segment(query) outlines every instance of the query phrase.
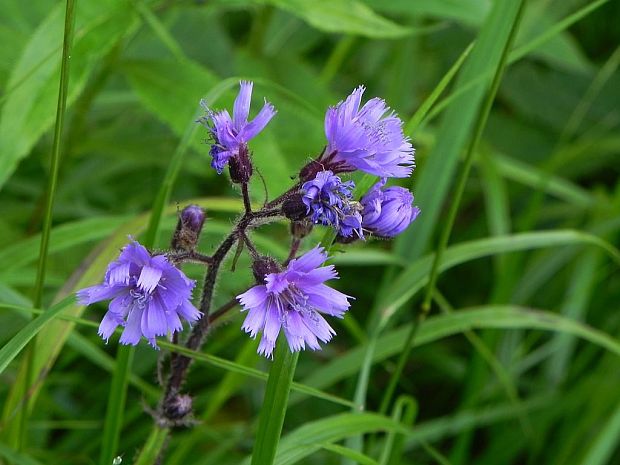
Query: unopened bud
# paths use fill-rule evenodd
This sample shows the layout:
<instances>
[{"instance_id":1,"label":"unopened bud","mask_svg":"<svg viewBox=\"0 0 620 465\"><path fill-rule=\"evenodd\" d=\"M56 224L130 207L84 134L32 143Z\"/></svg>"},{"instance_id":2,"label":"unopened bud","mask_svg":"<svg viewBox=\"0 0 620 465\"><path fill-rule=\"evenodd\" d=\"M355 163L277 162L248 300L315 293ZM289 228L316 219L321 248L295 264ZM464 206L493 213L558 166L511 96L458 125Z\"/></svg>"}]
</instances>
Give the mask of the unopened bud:
<instances>
[{"instance_id":1,"label":"unopened bud","mask_svg":"<svg viewBox=\"0 0 620 465\"><path fill-rule=\"evenodd\" d=\"M303 219L307 217L308 213L308 208L302 199L302 194L297 193L299 194L295 194L284 201L282 205L282 211L285 216L289 219L294 221L298 221Z\"/></svg>"},{"instance_id":2,"label":"unopened bud","mask_svg":"<svg viewBox=\"0 0 620 465\"><path fill-rule=\"evenodd\" d=\"M311 221L306 219L304 220L296 221L292 221L290 229L292 234L294 238L298 239L302 239L308 235L313 229L313 225Z\"/></svg>"},{"instance_id":3,"label":"unopened bud","mask_svg":"<svg viewBox=\"0 0 620 465\"><path fill-rule=\"evenodd\" d=\"M175 396L167 402L164 408L164 413L167 418L173 420L180 420L184 418L191 413L192 409L192 398L188 395L180 394Z\"/></svg>"},{"instance_id":4,"label":"unopened bud","mask_svg":"<svg viewBox=\"0 0 620 465\"><path fill-rule=\"evenodd\" d=\"M196 205L190 205L182 209L172 241L172 248L178 250L193 250L196 246L205 220L206 214L204 209Z\"/></svg>"},{"instance_id":5,"label":"unopened bud","mask_svg":"<svg viewBox=\"0 0 620 465\"><path fill-rule=\"evenodd\" d=\"M253 173L253 167L251 162L247 145L242 144L237 155L230 158L229 163L229 171L232 182L238 184L250 182L249 181Z\"/></svg>"},{"instance_id":6,"label":"unopened bud","mask_svg":"<svg viewBox=\"0 0 620 465\"><path fill-rule=\"evenodd\" d=\"M260 256L253 262L252 267L252 272L258 284L264 284L266 275L273 273L277 273L281 271L280 266L276 260L270 257L264 256Z\"/></svg>"}]
</instances>

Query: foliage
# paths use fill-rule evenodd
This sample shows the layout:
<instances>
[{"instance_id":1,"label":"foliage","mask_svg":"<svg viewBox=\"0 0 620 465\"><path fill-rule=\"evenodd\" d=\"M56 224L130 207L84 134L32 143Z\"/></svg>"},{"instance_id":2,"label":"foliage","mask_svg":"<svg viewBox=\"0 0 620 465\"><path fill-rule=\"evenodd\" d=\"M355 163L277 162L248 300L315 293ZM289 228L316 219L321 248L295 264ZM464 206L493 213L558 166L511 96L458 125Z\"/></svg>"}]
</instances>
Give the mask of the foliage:
<instances>
[{"instance_id":1,"label":"foliage","mask_svg":"<svg viewBox=\"0 0 620 465\"><path fill-rule=\"evenodd\" d=\"M235 310L214 330L201 353L176 348L196 361L189 378L197 424L176 430L166 447L165 464L250 464L255 441L262 444L254 459L283 464L433 464L611 464L620 461L620 407L617 394L620 369L620 252L620 195L619 170L620 32L612 20L620 13L617 1L528 0L479 144L474 145L473 163L438 271L429 318L418 327L401 373L396 366L420 309L440 236L444 233L458 178L520 2L511 0L178 0L78 0L58 175L50 214L48 193L61 69L65 2L4 0L0 22L0 65L0 361L2 416L0 424L0 463L110 463L110 457L122 457L122 463L151 463L165 442L144 406L154 407L162 392L155 378L157 355L145 342L130 353L118 350L116 337L106 346L95 332L105 307L82 308L71 296L77 289L100 282L107 264L132 235L163 250L176 224L177 205L196 203L208 209L200 249L214 251L243 207L229 180L210 169L206 133L196 122L201 97L213 108L230 108L240 79L251 79L280 112L252 143L256 171L249 190L257 205L290 187L300 166L324 148L323 112L363 83L368 96L381 96L403 118L416 150L417 167L411 179L399 182L412 190L423 213L398 240L334 246L331 253L341 276L337 289L356 297L345 319L334 324L338 336L320 352L302 351L296 364L277 368L291 392L265 380L273 363L256 355L256 343L239 330L243 316ZM252 283L248 257L241 254L234 276L228 259L216 290L215 305L224 304ZM272 224L252 237L258 246L280 260L287 257L287 224ZM47 257L38 250L45 224L51 224ZM396 373L395 398L381 411L392 374ZM41 309L35 283L47 261ZM358 187L372 185L373 178L354 175ZM185 265L187 275L200 279L200 267ZM323 240L322 231L314 231L307 245Z\"/></svg>"}]
</instances>

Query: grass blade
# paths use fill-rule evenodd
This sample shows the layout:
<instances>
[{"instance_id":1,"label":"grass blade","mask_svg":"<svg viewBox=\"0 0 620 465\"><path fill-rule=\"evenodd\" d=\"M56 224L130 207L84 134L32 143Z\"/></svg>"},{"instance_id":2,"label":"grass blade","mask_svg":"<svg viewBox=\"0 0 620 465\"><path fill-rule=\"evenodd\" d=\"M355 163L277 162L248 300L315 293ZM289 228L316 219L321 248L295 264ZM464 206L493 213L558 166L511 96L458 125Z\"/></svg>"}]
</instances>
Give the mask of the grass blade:
<instances>
[{"instance_id":1,"label":"grass blade","mask_svg":"<svg viewBox=\"0 0 620 465\"><path fill-rule=\"evenodd\" d=\"M290 390L298 358L299 352L291 352L283 335L277 343L273 363L270 370L266 390L259 417L258 428L251 461L251 465L273 465L287 408Z\"/></svg>"},{"instance_id":2,"label":"grass blade","mask_svg":"<svg viewBox=\"0 0 620 465\"><path fill-rule=\"evenodd\" d=\"M59 315L59 313L75 303L75 297L72 295L51 307L29 323L23 328L6 344L0 350L0 374L4 371L9 364L38 333L51 321Z\"/></svg>"}]
</instances>

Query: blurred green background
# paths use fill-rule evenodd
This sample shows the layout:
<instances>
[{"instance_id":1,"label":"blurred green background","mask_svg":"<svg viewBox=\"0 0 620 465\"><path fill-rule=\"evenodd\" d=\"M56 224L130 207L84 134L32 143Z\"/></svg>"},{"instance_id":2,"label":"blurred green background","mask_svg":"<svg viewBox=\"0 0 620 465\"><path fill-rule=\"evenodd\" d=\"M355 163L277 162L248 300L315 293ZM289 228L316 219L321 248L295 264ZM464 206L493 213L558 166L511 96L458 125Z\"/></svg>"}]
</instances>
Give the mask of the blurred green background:
<instances>
[{"instance_id":1,"label":"blurred green background","mask_svg":"<svg viewBox=\"0 0 620 465\"><path fill-rule=\"evenodd\" d=\"M102 278L106 265L130 236L142 233L162 182L174 182L156 245L165 248L175 224L175 209L194 200L207 208L209 217L200 248L207 254L219 243L242 206L226 175L218 176L210 167L206 131L196 123L202 97L214 108L230 108L240 79L254 80L254 113L265 96L279 111L273 122L251 144L258 175L252 181L252 196L258 203L287 189L303 164L324 148L323 113L363 83L367 98L382 96L403 120L417 150L414 177L399 182L412 189L423 214L394 242L376 241L332 249L341 277L337 288L357 298L344 322L333 323L338 335L321 353L302 352L295 380L377 412L421 299L431 260L453 196L454 182L519 1L503 0L219 0L214 1L78 0L66 117L43 301L45 307ZM298 391L292 394L277 463L336 464L348 459L370 464L620 464L620 316L619 244L620 222L620 25L619 1L529 0L469 176L450 240L430 318L422 324L397 386L397 408L385 412L411 428L394 438L378 420L341 420L352 408ZM1 0L0 17L0 344L6 345L28 321L33 299L58 96L65 2ZM34 381L26 384L27 351L14 351L1 372L0 456L14 464L98 464L118 337L105 346L85 320L98 322L105 308L69 306L63 313L82 320L53 319L40 332L30 360ZM265 381L239 373L245 366L267 371L271 363L255 355L256 344L240 331L241 316L234 310L227 323L212 333L204 351L235 363L206 359L195 363L186 389L194 395L197 426L174 432L164 464L237 464L250 455ZM157 353L142 343L135 354L117 454L130 464L149 433L153 422L143 406L156 404L160 392L154 375ZM244 255L233 275L229 262L217 288L216 303L224 303L252 283ZM283 259L288 251L288 226L282 222L254 234L260 249ZM200 280L200 268L187 266L187 274ZM323 231L315 231L306 246L320 241Z\"/></svg>"}]
</instances>

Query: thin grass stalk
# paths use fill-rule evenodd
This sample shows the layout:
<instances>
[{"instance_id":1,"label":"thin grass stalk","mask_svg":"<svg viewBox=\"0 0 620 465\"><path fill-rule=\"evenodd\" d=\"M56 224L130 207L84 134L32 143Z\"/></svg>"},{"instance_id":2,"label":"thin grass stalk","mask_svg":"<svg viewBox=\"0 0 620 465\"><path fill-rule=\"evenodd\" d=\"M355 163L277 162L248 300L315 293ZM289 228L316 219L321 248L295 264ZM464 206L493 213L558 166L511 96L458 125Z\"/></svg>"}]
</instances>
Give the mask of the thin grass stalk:
<instances>
[{"instance_id":1,"label":"thin grass stalk","mask_svg":"<svg viewBox=\"0 0 620 465\"><path fill-rule=\"evenodd\" d=\"M42 229L38 263L34 291L33 308L39 308L42 304L49 245L53 216L54 199L56 190L61 153L61 146L64 124L68 91L70 61L75 21L75 12L76 0L67 0L66 4L59 88L54 134L51 157L50 172L48 179L45 208ZM24 444L27 431L27 420L29 408L29 391L34 376L33 369L36 340L28 348L26 354L26 374L24 386L22 410L17 414L16 423L18 423L16 445L18 450L21 450Z\"/></svg>"},{"instance_id":2,"label":"thin grass stalk","mask_svg":"<svg viewBox=\"0 0 620 465\"><path fill-rule=\"evenodd\" d=\"M381 403L381 411L386 411L390 404L397 384L412 349L415 338L421 324L425 319L430 310L430 305L438 275L439 267L449 240L450 236L473 161L475 153L483 132L507 62L508 55L520 23L525 8L525 0L521 0L512 26L505 45L494 77L486 99L476 122L472 139L467 151L465 161L457 183L445 226L442 232L432 266L429 281L421 307L416 313L414 321L398 361L396 369L391 377Z\"/></svg>"}]
</instances>

